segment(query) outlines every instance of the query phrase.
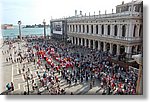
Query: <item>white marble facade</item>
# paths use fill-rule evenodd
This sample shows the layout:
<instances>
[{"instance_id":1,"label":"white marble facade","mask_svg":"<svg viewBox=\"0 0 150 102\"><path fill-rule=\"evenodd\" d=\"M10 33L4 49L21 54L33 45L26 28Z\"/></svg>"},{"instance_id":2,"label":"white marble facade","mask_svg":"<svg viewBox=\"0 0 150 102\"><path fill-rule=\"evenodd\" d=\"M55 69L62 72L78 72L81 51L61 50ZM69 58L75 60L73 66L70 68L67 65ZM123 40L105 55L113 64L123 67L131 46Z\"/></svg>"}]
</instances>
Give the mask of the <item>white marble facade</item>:
<instances>
[{"instance_id":1,"label":"white marble facade","mask_svg":"<svg viewBox=\"0 0 150 102\"><path fill-rule=\"evenodd\" d=\"M140 10L139 12L135 11L131 10L133 11L125 11L117 13L106 14L102 14L89 16L83 16L77 17L67 18L67 34L73 44L84 46L91 48L100 50L104 51L108 51L113 54L118 55L125 53L123 52L127 53L127 57L131 57L131 55L135 54L142 53L142 46L143 26L143 18L142 13ZM138 2L133 2L133 4L131 2L131 8L135 6L134 5L141 4L141 2L137 3ZM122 4L122 6L126 5L127 4ZM119 7L117 6L121 7L121 5L116 6ZM129 2L128 5L130 4Z\"/></svg>"},{"instance_id":2,"label":"white marble facade","mask_svg":"<svg viewBox=\"0 0 150 102\"><path fill-rule=\"evenodd\" d=\"M108 51L112 54L117 55L123 54L125 52L127 55L127 57L131 57L131 55L136 54L142 53L143 45L142 47L143 29L143 2L141 1L134 1L124 4L123 2L121 5L117 5L116 8L116 13L111 12L113 13L107 14L105 11L105 14L91 15L77 15L77 11L76 10L75 16L64 18L67 22L67 35L70 39L72 44L83 46L103 51ZM55 19L53 21L57 20L59 19Z\"/></svg>"}]
</instances>

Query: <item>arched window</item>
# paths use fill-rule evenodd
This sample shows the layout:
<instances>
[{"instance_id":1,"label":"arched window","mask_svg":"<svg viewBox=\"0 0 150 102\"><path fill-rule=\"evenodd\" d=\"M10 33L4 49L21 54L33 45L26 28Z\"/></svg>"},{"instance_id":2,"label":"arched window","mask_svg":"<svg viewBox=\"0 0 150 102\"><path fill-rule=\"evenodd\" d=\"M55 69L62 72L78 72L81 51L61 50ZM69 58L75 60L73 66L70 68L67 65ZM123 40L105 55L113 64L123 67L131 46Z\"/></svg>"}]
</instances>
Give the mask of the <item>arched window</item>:
<instances>
[{"instance_id":1,"label":"arched window","mask_svg":"<svg viewBox=\"0 0 150 102\"><path fill-rule=\"evenodd\" d=\"M101 33L103 36L104 32L104 25L102 25L101 28Z\"/></svg>"},{"instance_id":2,"label":"arched window","mask_svg":"<svg viewBox=\"0 0 150 102\"><path fill-rule=\"evenodd\" d=\"M125 25L123 25L122 28L122 37L125 37L126 29Z\"/></svg>"},{"instance_id":3,"label":"arched window","mask_svg":"<svg viewBox=\"0 0 150 102\"><path fill-rule=\"evenodd\" d=\"M69 25L67 25L67 31L69 31Z\"/></svg>"},{"instance_id":4,"label":"arched window","mask_svg":"<svg viewBox=\"0 0 150 102\"><path fill-rule=\"evenodd\" d=\"M81 32L81 25L79 25L79 32Z\"/></svg>"},{"instance_id":5,"label":"arched window","mask_svg":"<svg viewBox=\"0 0 150 102\"><path fill-rule=\"evenodd\" d=\"M108 35L110 35L110 25L109 24L107 29L108 31Z\"/></svg>"},{"instance_id":6,"label":"arched window","mask_svg":"<svg viewBox=\"0 0 150 102\"><path fill-rule=\"evenodd\" d=\"M85 28L83 24L83 34L85 32Z\"/></svg>"},{"instance_id":7,"label":"arched window","mask_svg":"<svg viewBox=\"0 0 150 102\"><path fill-rule=\"evenodd\" d=\"M76 24L76 33L78 30L78 28Z\"/></svg>"},{"instance_id":8,"label":"arched window","mask_svg":"<svg viewBox=\"0 0 150 102\"><path fill-rule=\"evenodd\" d=\"M133 36L134 38L136 34L136 25L134 25L134 29Z\"/></svg>"},{"instance_id":9,"label":"arched window","mask_svg":"<svg viewBox=\"0 0 150 102\"><path fill-rule=\"evenodd\" d=\"M91 32L93 35L93 25L91 25Z\"/></svg>"},{"instance_id":10,"label":"arched window","mask_svg":"<svg viewBox=\"0 0 150 102\"><path fill-rule=\"evenodd\" d=\"M136 11L136 6L134 6L133 11Z\"/></svg>"},{"instance_id":11,"label":"arched window","mask_svg":"<svg viewBox=\"0 0 150 102\"><path fill-rule=\"evenodd\" d=\"M89 25L87 25L87 33L89 33Z\"/></svg>"},{"instance_id":12,"label":"arched window","mask_svg":"<svg viewBox=\"0 0 150 102\"><path fill-rule=\"evenodd\" d=\"M73 31L74 33L74 29L75 29L73 24Z\"/></svg>"},{"instance_id":13,"label":"arched window","mask_svg":"<svg viewBox=\"0 0 150 102\"><path fill-rule=\"evenodd\" d=\"M114 27L114 35L117 36L117 31L118 29L116 24Z\"/></svg>"},{"instance_id":14,"label":"arched window","mask_svg":"<svg viewBox=\"0 0 150 102\"><path fill-rule=\"evenodd\" d=\"M96 34L98 34L98 25L96 25Z\"/></svg>"},{"instance_id":15,"label":"arched window","mask_svg":"<svg viewBox=\"0 0 150 102\"><path fill-rule=\"evenodd\" d=\"M72 26L70 24L70 33L72 30Z\"/></svg>"},{"instance_id":16,"label":"arched window","mask_svg":"<svg viewBox=\"0 0 150 102\"><path fill-rule=\"evenodd\" d=\"M139 33L139 37L140 37L144 36L142 35L143 33L142 29L143 31L143 27L144 26L140 25Z\"/></svg>"}]
</instances>

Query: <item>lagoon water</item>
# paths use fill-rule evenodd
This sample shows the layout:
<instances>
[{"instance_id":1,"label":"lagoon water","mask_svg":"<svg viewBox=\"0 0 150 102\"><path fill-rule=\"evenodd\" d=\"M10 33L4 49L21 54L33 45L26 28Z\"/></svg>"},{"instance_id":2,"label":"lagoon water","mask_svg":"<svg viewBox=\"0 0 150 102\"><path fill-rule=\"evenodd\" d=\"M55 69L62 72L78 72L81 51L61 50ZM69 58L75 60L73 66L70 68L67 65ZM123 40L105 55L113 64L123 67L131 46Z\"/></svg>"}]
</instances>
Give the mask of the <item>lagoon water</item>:
<instances>
[{"instance_id":1,"label":"lagoon water","mask_svg":"<svg viewBox=\"0 0 150 102\"><path fill-rule=\"evenodd\" d=\"M25 28L21 27L21 30L22 36L31 35L35 35L40 36L44 34L44 28ZM19 34L19 27L18 26L14 26L14 28L12 29L2 29L2 32L1 32L4 39L7 38L16 38ZM46 28L46 34L49 35L50 35L50 28Z\"/></svg>"}]
</instances>

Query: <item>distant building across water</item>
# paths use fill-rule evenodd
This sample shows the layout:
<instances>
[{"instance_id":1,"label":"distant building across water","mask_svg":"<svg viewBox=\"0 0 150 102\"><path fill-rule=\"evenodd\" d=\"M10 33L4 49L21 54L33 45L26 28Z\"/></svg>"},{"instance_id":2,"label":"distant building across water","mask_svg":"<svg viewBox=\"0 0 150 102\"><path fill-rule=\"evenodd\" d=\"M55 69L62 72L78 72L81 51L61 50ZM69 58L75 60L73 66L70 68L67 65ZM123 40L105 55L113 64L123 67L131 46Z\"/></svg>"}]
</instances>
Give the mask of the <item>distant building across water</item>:
<instances>
[{"instance_id":1,"label":"distant building across water","mask_svg":"<svg viewBox=\"0 0 150 102\"><path fill-rule=\"evenodd\" d=\"M13 27L14 29L13 24L2 24L1 27L1 29L13 29Z\"/></svg>"}]
</instances>

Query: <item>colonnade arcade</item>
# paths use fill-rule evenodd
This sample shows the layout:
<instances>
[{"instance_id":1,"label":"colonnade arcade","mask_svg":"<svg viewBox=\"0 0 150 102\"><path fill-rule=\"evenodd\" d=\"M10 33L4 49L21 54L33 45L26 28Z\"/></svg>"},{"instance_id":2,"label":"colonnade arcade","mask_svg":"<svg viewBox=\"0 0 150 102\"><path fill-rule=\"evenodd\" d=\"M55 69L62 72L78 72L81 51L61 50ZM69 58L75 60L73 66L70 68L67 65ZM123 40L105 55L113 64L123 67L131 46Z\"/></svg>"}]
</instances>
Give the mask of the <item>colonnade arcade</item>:
<instances>
[{"instance_id":1,"label":"colonnade arcade","mask_svg":"<svg viewBox=\"0 0 150 102\"><path fill-rule=\"evenodd\" d=\"M141 45L137 45L131 46L131 45L129 46L117 44L113 43L100 41L91 39L81 38L75 37L71 37L71 43L77 45L83 46L93 49L95 49L103 51L107 51L114 55L119 55L124 53L124 52L131 55L132 54L136 54L141 52L142 48L142 47Z\"/></svg>"},{"instance_id":2,"label":"colonnade arcade","mask_svg":"<svg viewBox=\"0 0 150 102\"><path fill-rule=\"evenodd\" d=\"M127 37L142 37L142 33L143 27L142 29L142 24L131 24L133 25L127 24L114 24L116 23L112 24L100 24L94 23L96 24L69 24L68 27L68 32L76 33L89 34L96 34L105 35L112 36ZM127 34L130 32L130 35Z\"/></svg>"}]
</instances>

